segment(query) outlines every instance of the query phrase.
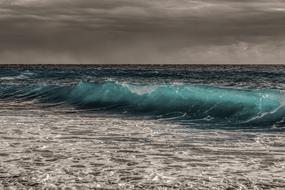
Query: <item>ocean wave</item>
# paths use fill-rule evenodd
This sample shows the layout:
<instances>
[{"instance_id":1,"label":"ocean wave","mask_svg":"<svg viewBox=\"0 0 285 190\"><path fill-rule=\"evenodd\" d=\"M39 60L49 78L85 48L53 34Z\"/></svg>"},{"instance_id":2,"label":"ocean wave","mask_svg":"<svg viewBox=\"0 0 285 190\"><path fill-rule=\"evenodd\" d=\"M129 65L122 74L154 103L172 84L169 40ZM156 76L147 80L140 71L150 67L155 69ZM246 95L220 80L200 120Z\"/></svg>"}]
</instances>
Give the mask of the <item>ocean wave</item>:
<instances>
[{"instance_id":1,"label":"ocean wave","mask_svg":"<svg viewBox=\"0 0 285 190\"><path fill-rule=\"evenodd\" d=\"M277 90L266 89L250 90L223 88L201 85L179 84L137 84L121 83L114 81L107 81L95 83L81 82L76 85L34 85L18 86L2 87L0 98L15 98L19 100L35 100L46 103L63 103L71 105L81 109L89 109L111 111L133 115L146 115L164 119L179 121L212 123L225 123L245 125L256 124L273 124L282 120L285 116L284 92Z\"/></svg>"},{"instance_id":2,"label":"ocean wave","mask_svg":"<svg viewBox=\"0 0 285 190\"><path fill-rule=\"evenodd\" d=\"M35 77L36 75L37 74L30 71L25 71L23 72L22 72L18 74L11 76L6 76L0 77L0 81L3 80L1 81L5 81L20 80L29 79Z\"/></svg>"}]
</instances>

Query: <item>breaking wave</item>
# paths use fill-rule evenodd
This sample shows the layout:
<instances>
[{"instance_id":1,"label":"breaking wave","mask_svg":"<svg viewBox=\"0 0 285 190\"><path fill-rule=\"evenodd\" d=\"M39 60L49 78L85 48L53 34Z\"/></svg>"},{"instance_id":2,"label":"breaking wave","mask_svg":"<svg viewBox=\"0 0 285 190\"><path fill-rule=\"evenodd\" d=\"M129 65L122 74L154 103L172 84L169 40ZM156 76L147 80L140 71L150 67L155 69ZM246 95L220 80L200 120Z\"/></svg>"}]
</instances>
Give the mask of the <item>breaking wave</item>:
<instances>
[{"instance_id":1,"label":"breaking wave","mask_svg":"<svg viewBox=\"0 0 285 190\"><path fill-rule=\"evenodd\" d=\"M284 96L283 91L266 89L249 90L222 88L203 85L175 84L161 84L157 85L145 84L135 84L121 83L113 81L106 81L95 83L81 82L75 85L48 85L2 86L0 97L1 99L12 98L23 101L28 100L36 100L43 103L62 103L70 105L80 109L99 110L110 111L132 115L143 115L150 116L161 119L165 119L187 123L205 123L214 124L219 123L245 125L256 124L263 125L273 124L284 120L285 112Z\"/></svg>"}]
</instances>

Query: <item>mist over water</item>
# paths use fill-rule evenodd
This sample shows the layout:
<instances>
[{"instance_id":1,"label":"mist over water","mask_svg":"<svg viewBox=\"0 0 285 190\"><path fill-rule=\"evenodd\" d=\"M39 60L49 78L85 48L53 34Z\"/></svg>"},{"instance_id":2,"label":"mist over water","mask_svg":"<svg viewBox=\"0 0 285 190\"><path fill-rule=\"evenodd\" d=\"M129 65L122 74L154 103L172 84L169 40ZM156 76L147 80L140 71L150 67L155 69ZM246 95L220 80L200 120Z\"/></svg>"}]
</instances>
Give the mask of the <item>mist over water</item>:
<instances>
[{"instance_id":1,"label":"mist over water","mask_svg":"<svg viewBox=\"0 0 285 190\"><path fill-rule=\"evenodd\" d=\"M12 186L20 188L29 187L43 188L56 186L89 188L132 189L167 188L224 189L231 188L250 189L259 188L280 189L285 188L284 174L285 162L284 125L285 117L285 85L285 66L141 66L33 66L24 65L20 66L0 66L0 125L1 129L0 139L2 152L0 156L2 172L1 183L5 187ZM8 183L12 178L14 183Z\"/></svg>"}]
</instances>

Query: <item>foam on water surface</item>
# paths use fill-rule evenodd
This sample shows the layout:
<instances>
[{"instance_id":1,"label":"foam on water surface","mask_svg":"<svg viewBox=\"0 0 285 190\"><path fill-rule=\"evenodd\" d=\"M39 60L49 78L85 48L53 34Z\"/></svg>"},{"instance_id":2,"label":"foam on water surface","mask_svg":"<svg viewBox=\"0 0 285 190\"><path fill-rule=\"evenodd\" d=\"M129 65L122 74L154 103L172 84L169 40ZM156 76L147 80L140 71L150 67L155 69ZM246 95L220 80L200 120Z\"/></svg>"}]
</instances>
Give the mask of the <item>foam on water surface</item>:
<instances>
[{"instance_id":1,"label":"foam on water surface","mask_svg":"<svg viewBox=\"0 0 285 190\"><path fill-rule=\"evenodd\" d=\"M281 66L166 66L79 66L0 66L0 188L23 189L66 188L93 189L240 189L285 189L285 184L284 88L285 78L285 68Z\"/></svg>"},{"instance_id":2,"label":"foam on water surface","mask_svg":"<svg viewBox=\"0 0 285 190\"><path fill-rule=\"evenodd\" d=\"M88 113L79 113L68 106L56 110L52 107L44 109L30 104L18 106L16 110L9 109L16 105L1 103L0 116L0 138L1 184L8 186L22 188L80 187L82 189L97 188L120 189L156 189L160 188L177 189L225 189L229 188L238 189L281 189L285 187L284 173L285 163L285 154L284 133L270 132L266 133L186 128L180 125L173 124L163 121L128 118L123 119L118 115L111 115Z\"/></svg>"}]
</instances>

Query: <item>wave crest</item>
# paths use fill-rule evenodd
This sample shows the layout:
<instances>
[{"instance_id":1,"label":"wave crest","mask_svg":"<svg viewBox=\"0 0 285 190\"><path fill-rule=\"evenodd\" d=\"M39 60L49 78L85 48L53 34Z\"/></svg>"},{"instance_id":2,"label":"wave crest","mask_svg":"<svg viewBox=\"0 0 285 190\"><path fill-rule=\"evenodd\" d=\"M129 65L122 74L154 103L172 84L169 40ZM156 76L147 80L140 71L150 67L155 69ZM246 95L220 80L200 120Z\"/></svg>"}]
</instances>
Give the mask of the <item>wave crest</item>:
<instances>
[{"instance_id":1,"label":"wave crest","mask_svg":"<svg viewBox=\"0 0 285 190\"><path fill-rule=\"evenodd\" d=\"M280 91L267 89L259 90L246 90L222 88L200 85L178 84L172 84L150 85L121 83L110 81L99 83L95 83L81 82L76 85L70 86L53 85L31 86L16 90L6 90L6 97L9 92L8 97L12 97L24 99L35 99L44 102L54 103L61 102L75 106L84 109L86 108L91 109L107 110L124 113L150 115L155 117L170 118L181 121L200 121L212 123L248 124L257 123L261 123L265 124L280 121L284 118L285 114L284 101L284 94ZM5 97L2 92L2 98Z\"/></svg>"}]
</instances>

